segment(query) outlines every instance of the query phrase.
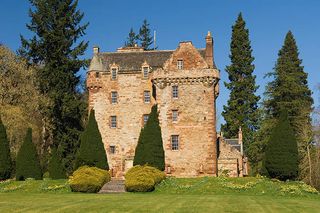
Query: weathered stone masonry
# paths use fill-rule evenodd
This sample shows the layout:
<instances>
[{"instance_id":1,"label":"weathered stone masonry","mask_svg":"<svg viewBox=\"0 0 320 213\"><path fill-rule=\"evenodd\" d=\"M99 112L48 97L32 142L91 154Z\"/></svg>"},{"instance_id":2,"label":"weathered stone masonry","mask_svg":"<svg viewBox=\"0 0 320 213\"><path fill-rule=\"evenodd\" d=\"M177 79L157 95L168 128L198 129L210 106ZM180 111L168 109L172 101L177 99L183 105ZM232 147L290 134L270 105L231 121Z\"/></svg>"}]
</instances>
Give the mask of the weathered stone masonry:
<instances>
[{"instance_id":1,"label":"weathered stone masonry","mask_svg":"<svg viewBox=\"0 0 320 213\"><path fill-rule=\"evenodd\" d=\"M196 49L191 42L181 42L176 50L152 51L144 51L140 47L119 48L117 52L107 53L100 53L99 48L95 47L93 57L87 75L87 86L89 93L89 109L94 108L96 112L96 117L108 157L109 165L113 172L113 176L120 177L131 167L140 131L144 124L144 119L150 113L152 105L157 103L165 153L166 174L179 177L214 176L218 174L216 119L215 105L219 90L218 86L219 78L219 72L215 66L213 56L213 40L209 32L206 38L206 49Z\"/></svg>"}]
</instances>

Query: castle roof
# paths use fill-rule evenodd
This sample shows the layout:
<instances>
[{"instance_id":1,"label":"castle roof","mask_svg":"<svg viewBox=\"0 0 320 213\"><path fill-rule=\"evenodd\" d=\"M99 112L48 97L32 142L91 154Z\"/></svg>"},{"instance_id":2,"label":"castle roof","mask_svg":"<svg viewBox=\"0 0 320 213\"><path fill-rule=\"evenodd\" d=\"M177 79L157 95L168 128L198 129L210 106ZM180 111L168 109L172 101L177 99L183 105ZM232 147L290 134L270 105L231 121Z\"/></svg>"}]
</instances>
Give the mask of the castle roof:
<instances>
[{"instance_id":1,"label":"castle roof","mask_svg":"<svg viewBox=\"0 0 320 213\"><path fill-rule=\"evenodd\" d=\"M161 68L165 65L164 64L170 57L175 50L155 50L151 51L143 51L121 52L112 52L98 53L94 56L90 66L89 70L108 71L113 64L119 65L119 72L136 71L141 71L142 64L146 62L148 65L154 69ZM205 49L197 49L202 57L205 57Z\"/></svg>"}]
</instances>

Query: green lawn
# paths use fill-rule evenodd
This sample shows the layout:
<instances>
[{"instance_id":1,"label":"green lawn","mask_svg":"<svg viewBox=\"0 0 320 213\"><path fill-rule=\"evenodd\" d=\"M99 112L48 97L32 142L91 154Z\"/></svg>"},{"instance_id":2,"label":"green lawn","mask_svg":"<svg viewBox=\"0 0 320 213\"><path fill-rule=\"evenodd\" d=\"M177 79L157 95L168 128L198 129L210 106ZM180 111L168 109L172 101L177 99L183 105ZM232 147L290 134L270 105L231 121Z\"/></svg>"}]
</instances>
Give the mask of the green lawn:
<instances>
[{"instance_id":1,"label":"green lawn","mask_svg":"<svg viewBox=\"0 0 320 213\"><path fill-rule=\"evenodd\" d=\"M35 194L10 193L2 193L0 196L0 212L258 212L320 212L320 200L313 198L294 198L263 196L248 196L242 195L238 196L232 195L171 195L151 193L149 194L133 194L129 193L121 194Z\"/></svg>"},{"instance_id":2,"label":"green lawn","mask_svg":"<svg viewBox=\"0 0 320 213\"><path fill-rule=\"evenodd\" d=\"M11 181L0 184L0 212L258 212L320 212L320 195L314 192L310 188L299 182L293 182L285 183L258 178L235 178L231 179L225 178L199 178L197 179L169 179L160 184L154 192L148 193L99 194L88 194L74 193L70 192L66 181L62 180L56 181L49 180L45 181L33 181L19 182Z\"/></svg>"}]
</instances>

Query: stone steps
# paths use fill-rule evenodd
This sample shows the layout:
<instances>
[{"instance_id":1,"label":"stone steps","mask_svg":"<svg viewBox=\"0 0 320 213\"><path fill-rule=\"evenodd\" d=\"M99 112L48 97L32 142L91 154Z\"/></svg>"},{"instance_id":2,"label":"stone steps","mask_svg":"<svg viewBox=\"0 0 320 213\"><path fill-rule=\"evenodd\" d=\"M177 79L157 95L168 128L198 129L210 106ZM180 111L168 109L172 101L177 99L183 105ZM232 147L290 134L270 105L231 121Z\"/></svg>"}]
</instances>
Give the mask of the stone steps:
<instances>
[{"instance_id":1,"label":"stone steps","mask_svg":"<svg viewBox=\"0 0 320 213\"><path fill-rule=\"evenodd\" d=\"M104 185L99 192L100 193L121 193L125 192L125 187L124 180L122 179L112 179L112 180Z\"/></svg>"}]
</instances>

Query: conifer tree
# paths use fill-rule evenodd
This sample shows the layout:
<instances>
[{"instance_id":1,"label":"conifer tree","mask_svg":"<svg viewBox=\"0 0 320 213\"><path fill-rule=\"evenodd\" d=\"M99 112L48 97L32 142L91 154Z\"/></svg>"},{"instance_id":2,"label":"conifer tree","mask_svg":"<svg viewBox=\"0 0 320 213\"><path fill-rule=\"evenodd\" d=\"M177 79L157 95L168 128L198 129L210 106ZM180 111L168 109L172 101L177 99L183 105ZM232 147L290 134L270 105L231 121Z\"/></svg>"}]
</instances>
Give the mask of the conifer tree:
<instances>
[{"instance_id":1,"label":"conifer tree","mask_svg":"<svg viewBox=\"0 0 320 213\"><path fill-rule=\"evenodd\" d=\"M98 130L98 125L95 118L95 114L94 110L91 110L87 127L81 136L81 142L79 152L77 156L76 162L75 169L81 166L85 165L97 167L102 169L109 170L109 167L106 154L99 129Z\"/></svg>"},{"instance_id":2,"label":"conifer tree","mask_svg":"<svg viewBox=\"0 0 320 213\"><path fill-rule=\"evenodd\" d=\"M65 179L66 177L66 173L64 167L63 168L61 157L59 153L57 148L53 148L51 155L51 157L49 161L48 169L49 173L49 177L52 179Z\"/></svg>"},{"instance_id":3,"label":"conifer tree","mask_svg":"<svg viewBox=\"0 0 320 213\"><path fill-rule=\"evenodd\" d=\"M150 25L147 21L146 18L143 22L142 26L140 27L139 32L138 38L140 42L140 46L144 48L144 50L152 50L155 48L149 47L154 43L153 38L151 34Z\"/></svg>"},{"instance_id":4,"label":"conifer tree","mask_svg":"<svg viewBox=\"0 0 320 213\"><path fill-rule=\"evenodd\" d=\"M310 114L312 111L313 100L311 96L311 92L308 87L307 74L304 70L304 67L300 64L303 62L299 58L299 54L295 39L291 31L289 31L285 38L284 44L279 52L277 61L273 72L268 75L274 78L267 86L266 91L266 99L264 102L264 106L266 109L266 118L264 122L269 122L267 121L278 117L282 109L287 109L289 116L289 120L297 139L299 151L300 178L308 180L308 170L310 166L308 163L307 150L308 145L312 142L312 128Z\"/></svg>"},{"instance_id":5,"label":"conifer tree","mask_svg":"<svg viewBox=\"0 0 320 213\"><path fill-rule=\"evenodd\" d=\"M296 138L293 130L288 119L288 113L284 110L280 115L277 125L273 128L270 139L268 143L266 148L265 159L265 167L269 174L271 178L276 178L281 180L285 180L289 179L293 180L297 178L298 174L298 151Z\"/></svg>"},{"instance_id":6,"label":"conifer tree","mask_svg":"<svg viewBox=\"0 0 320 213\"><path fill-rule=\"evenodd\" d=\"M144 128L142 128L140 132L139 139L138 137L138 142L135 150L135 154L133 162L134 167L136 165L143 165L145 164L144 159L145 152L144 148L143 137Z\"/></svg>"},{"instance_id":7,"label":"conifer tree","mask_svg":"<svg viewBox=\"0 0 320 213\"><path fill-rule=\"evenodd\" d=\"M134 28L131 28L127 38L127 41L125 43L125 47L134 47L137 43L138 35L136 35L136 34L133 29Z\"/></svg>"},{"instance_id":8,"label":"conifer tree","mask_svg":"<svg viewBox=\"0 0 320 213\"><path fill-rule=\"evenodd\" d=\"M16 179L19 180L24 180L28 178L33 178L38 180L42 179L42 173L38 156L37 151L32 141L32 130L33 129L29 128L26 135L24 142L18 152L16 162Z\"/></svg>"},{"instance_id":9,"label":"conifer tree","mask_svg":"<svg viewBox=\"0 0 320 213\"><path fill-rule=\"evenodd\" d=\"M165 168L165 159L163 145L161 130L158 117L157 105L154 105L151 110L148 121L145 126L141 131L135 153L134 161L134 165L143 165L147 164L156 168L163 171Z\"/></svg>"},{"instance_id":10,"label":"conifer tree","mask_svg":"<svg viewBox=\"0 0 320 213\"><path fill-rule=\"evenodd\" d=\"M46 147L53 145L56 147L60 147L64 165L67 169L67 173L71 173L76 151L79 146L78 140L82 129L82 115L86 107L82 100L77 87L79 85L80 77L76 75L80 68L87 66L87 61L83 59L79 59L84 53L89 43L82 41L78 42L80 38L84 35L88 24L81 25L81 21L84 15L81 11L77 10L78 0L45 0L30 0L31 6L29 14L31 21L26 27L35 35L30 39L26 39L21 36L22 46L19 51L20 55L26 58L33 64L38 65L37 74L40 92L50 99L52 105L44 108L42 113L45 117L43 126L45 130Z\"/></svg>"},{"instance_id":11,"label":"conifer tree","mask_svg":"<svg viewBox=\"0 0 320 213\"><path fill-rule=\"evenodd\" d=\"M0 116L0 180L5 180L9 178L10 178L11 174L12 164L10 153L10 151L9 142L7 138L6 129L2 121Z\"/></svg>"},{"instance_id":12,"label":"conifer tree","mask_svg":"<svg viewBox=\"0 0 320 213\"><path fill-rule=\"evenodd\" d=\"M252 50L249 38L249 32L243 19L241 13L240 13L235 24L232 27L232 38L230 47L231 51L230 57L231 61L231 65L226 67L226 72L228 73L229 83L225 82L225 86L230 90L230 97L226 106L225 105L222 114L227 124L222 125L221 129L226 138L230 138L237 137L239 128L240 127L242 128L243 134L244 149L246 153L249 146L253 141L253 136L258 127L258 122L259 114L257 109L260 97L255 94L258 88L255 82L256 77L253 73L255 67L253 64L254 58L252 55Z\"/></svg>"}]
</instances>

